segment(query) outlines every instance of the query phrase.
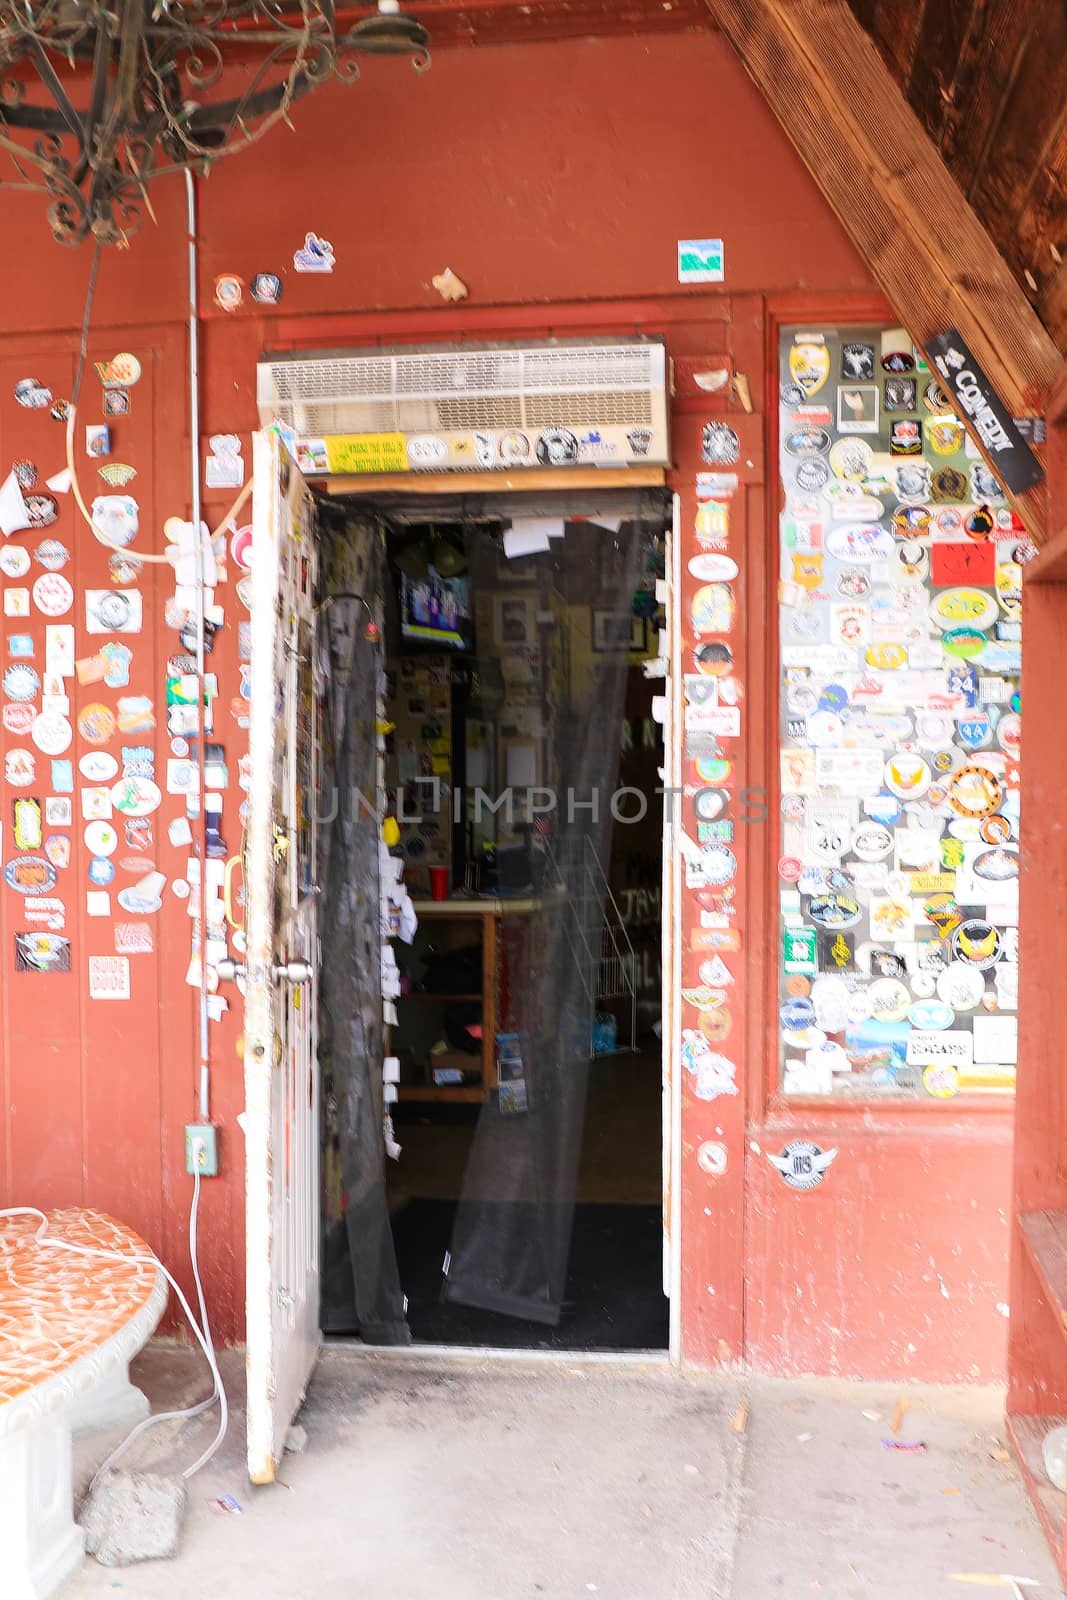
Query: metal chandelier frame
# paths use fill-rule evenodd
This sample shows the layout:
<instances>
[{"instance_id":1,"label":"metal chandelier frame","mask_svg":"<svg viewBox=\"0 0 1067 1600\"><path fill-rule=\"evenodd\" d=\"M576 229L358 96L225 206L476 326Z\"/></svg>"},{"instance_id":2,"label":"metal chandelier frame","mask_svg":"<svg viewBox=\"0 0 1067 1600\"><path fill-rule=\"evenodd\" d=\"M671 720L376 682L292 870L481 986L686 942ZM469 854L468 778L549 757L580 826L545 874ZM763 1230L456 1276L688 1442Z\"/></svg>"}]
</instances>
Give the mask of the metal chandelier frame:
<instances>
[{"instance_id":1,"label":"metal chandelier frame","mask_svg":"<svg viewBox=\"0 0 1067 1600\"><path fill-rule=\"evenodd\" d=\"M412 17L391 9L390 2L339 33L333 0L35 0L0 0L0 151L6 151L17 176L0 187L37 190L49 199L48 220L55 239L73 246L91 234L100 243L123 244L152 210L148 189L153 179L185 169L206 173L214 161L250 145L278 121L287 121L291 104L333 77L345 83L359 78L358 54L408 54L416 71L429 67L429 32ZM248 78L239 95L212 100L212 92L233 90L242 73Z\"/></svg>"}]
</instances>

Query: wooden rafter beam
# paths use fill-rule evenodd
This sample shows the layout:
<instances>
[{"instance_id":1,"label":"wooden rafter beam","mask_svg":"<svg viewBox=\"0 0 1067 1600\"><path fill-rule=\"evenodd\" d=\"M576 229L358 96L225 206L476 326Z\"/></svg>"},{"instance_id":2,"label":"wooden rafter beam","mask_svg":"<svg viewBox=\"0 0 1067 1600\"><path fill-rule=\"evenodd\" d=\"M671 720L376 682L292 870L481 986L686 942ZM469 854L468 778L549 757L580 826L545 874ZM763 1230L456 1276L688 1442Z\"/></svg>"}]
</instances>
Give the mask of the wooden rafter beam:
<instances>
[{"instance_id":1,"label":"wooden rafter beam","mask_svg":"<svg viewBox=\"0 0 1067 1600\"><path fill-rule=\"evenodd\" d=\"M957 328L1007 407L1017 416L1043 411L1047 390L1060 371L1063 358L895 83L885 63L844 0L707 0L710 12L729 39L879 285L921 349L936 334ZM1047 503L1043 485L1013 499L1037 543L1046 535Z\"/></svg>"}]
</instances>

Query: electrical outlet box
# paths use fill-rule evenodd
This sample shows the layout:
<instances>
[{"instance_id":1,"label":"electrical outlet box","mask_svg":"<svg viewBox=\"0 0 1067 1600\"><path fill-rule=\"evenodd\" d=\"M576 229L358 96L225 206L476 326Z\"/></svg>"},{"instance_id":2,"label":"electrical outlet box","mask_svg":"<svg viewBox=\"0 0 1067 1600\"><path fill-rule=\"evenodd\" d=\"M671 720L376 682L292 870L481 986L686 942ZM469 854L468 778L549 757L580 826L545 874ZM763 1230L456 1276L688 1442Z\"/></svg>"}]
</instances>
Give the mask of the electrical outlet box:
<instances>
[{"instance_id":1,"label":"electrical outlet box","mask_svg":"<svg viewBox=\"0 0 1067 1600\"><path fill-rule=\"evenodd\" d=\"M199 1171L201 1177L213 1177L218 1175L218 1160L217 1131L214 1125L209 1124L185 1125L185 1162L187 1172L192 1175Z\"/></svg>"}]
</instances>

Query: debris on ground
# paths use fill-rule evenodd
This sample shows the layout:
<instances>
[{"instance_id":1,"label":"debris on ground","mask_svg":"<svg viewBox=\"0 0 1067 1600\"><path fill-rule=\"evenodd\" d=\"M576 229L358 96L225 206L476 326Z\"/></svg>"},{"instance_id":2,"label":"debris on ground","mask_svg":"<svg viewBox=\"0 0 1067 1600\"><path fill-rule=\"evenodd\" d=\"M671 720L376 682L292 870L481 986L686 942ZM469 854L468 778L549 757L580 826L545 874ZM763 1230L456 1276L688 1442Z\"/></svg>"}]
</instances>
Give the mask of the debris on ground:
<instances>
[{"instance_id":1,"label":"debris on ground","mask_svg":"<svg viewBox=\"0 0 1067 1600\"><path fill-rule=\"evenodd\" d=\"M85 1548L104 1566L126 1565L148 1560L168 1559L177 1553L187 1497L185 1481L181 1478L153 1473L113 1469L100 1476L82 1508L79 1519L85 1534Z\"/></svg>"},{"instance_id":2,"label":"debris on ground","mask_svg":"<svg viewBox=\"0 0 1067 1600\"><path fill-rule=\"evenodd\" d=\"M909 1408L909 1403L906 1396L900 1396L896 1403L890 1425L890 1432L895 1435L899 1433L904 1416Z\"/></svg>"},{"instance_id":3,"label":"debris on ground","mask_svg":"<svg viewBox=\"0 0 1067 1600\"><path fill-rule=\"evenodd\" d=\"M743 1401L738 1404L729 1424L730 1430L737 1434L742 1435L746 1433L748 1420L748 1405Z\"/></svg>"},{"instance_id":4,"label":"debris on ground","mask_svg":"<svg viewBox=\"0 0 1067 1600\"><path fill-rule=\"evenodd\" d=\"M927 1448L925 1441L906 1441L890 1438L883 1438L881 1442L884 1448L892 1450L914 1453L924 1453Z\"/></svg>"},{"instance_id":5,"label":"debris on ground","mask_svg":"<svg viewBox=\"0 0 1067 1600\"><path fill-rule=\"evenodd\" d=\"M226 1495L208 1499L207 1503L212 1510L219 1514L229 1515L236 1514L243 1514L245 1508L231 1495Z\"/></svg>"},{"instance_id":6,"label":"debris on ground","mask_svg":"<svg viewBox=\"0 0 1067 1600\"><path fill-rule=\"evenodd\" d=\"M301 1453L306 1449L308 1442L308 1436L307 1431L302 1425L294 1424L287 1431L284 1448L286 1453Z\"/></svg>"}]
</instances>

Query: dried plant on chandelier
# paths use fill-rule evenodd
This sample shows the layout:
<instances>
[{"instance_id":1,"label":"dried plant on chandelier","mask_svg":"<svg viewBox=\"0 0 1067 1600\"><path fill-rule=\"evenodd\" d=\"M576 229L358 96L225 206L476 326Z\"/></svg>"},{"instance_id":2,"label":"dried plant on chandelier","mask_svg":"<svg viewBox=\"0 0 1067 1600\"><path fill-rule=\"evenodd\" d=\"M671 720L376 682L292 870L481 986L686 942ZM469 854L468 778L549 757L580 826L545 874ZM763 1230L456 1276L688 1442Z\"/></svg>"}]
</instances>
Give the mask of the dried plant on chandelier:
<instances>
[{"instance_id":1,"label":"dried plant on chandelier","mask_svg":"<svg viewBox=\"0 0 1067 1600\"><path fill-rule=\"evenodd\" d=\"M379 10L339 32L332 0L95 0L0 0L0 146L15 167L13 178L0 177L0 187L39 190L48 200L48 220L56 240L74 245L91 234L98 242L122 244L152 209L148 188L155 178L186 168L206 172L214 161L251 144L288 115L292 103L333 77L348 83L359 77L358 53L407 54L419 71L429 65L428 30L383 0Z\"/></svg>"}]
</instances>

